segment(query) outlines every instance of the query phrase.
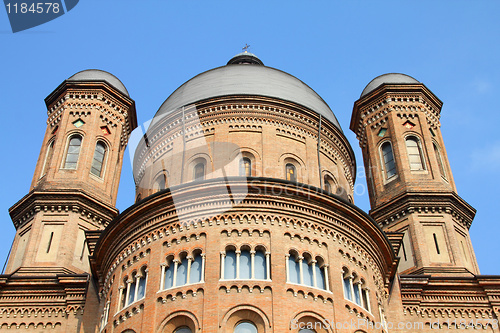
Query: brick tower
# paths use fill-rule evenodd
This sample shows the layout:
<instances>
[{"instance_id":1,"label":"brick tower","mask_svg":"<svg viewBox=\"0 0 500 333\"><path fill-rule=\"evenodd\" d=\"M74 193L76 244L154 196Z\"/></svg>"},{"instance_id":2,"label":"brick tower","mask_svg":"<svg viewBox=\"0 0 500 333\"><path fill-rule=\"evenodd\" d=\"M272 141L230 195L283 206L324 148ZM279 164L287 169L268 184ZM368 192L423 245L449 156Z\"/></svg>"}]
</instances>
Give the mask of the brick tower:
<instances>
[{"instance_id":1,"label":"brick tower","mask_svg":"<svg viewBox=\"0 0 500 333\"><path fill-rule=\"evenodd\" d=\"M124 152L129 133L136 127L135 103L129 96L123 84L115 77L107 72L96 70L87 70L78 73L66 80L45 99L48 114L47 127L29 193L13 206L9 211L16 229L16 234L2 284L3 292L7 292L11 287L23 285L26 290L24 295L17 294L11 308L16 314L21 307L35 314L46 311L47 299L54 296L54 292L64 295L57 306L50 311L65 314L83 308L87 291L90 272L88 258L89 253L85 233L103 229L118 213L115 204ZM27 296L34 291L41 296L35 301Z\"/></svg>"},{"instance_id":2,"label":"brick tower","mask_svg":"<svg viewBox=\"0 0 500 333\"><path fill-rule=\"evenodd\" d=\"M384 74L372 80L363 91L359 100L355 102L350 128L356 133L362 149L368 185L371 208L370 214L385 231L404 233L403 243L399 251L400 262L399 271L408 274L452 274L467 275L479 273L468 231L476 211L458 196L447 157L440 129L440 114L442 103L426 86L409 76L402 74Z\"/></svg>"}]
</instances>

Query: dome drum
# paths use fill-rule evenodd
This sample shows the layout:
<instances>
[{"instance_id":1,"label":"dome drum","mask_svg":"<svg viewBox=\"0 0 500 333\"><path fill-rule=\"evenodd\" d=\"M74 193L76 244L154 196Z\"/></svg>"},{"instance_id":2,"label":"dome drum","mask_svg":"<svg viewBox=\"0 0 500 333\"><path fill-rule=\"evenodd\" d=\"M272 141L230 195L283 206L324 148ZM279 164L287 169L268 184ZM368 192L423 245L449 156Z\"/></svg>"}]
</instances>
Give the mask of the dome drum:
<instances>
[{"instance_id":1,"label":"dome drum","mask_svg":"<svg viewBox=\"0 0 500 333\"><path fill-rule=\"evenodd\" d=\"M249 185L237 178L211 179L201 189L196 182L180 185L153 195L133 206L110 224L97 245L93 256L94 270L103 272L103 295L110 295L111 315L107 325L132 328L142 320L142 312L133 312L140 307L157 308L155 322L160 325L165 306L172 312L185 310L187 305L198 322L205 322L205 316L211 316L205 304L217 304L228 325L250 318L266 332L286 329L280 322L267 316L273 312L271 305L279 306L282 301L294 314L302 311L309 297L316 302L315 309L319 317L331 318L331 310L346 312L346 305L372 321L376 321L376 300L385 294L385 283L382 277L390 274L395 256L388 240L374 222L354 206L346 205L341 199L312 187L294 187L286 182L257 179ZM341 278L347 269L351 275L354 294L346 297ZM290 262L289 257L297 258L296 265L304 265L303 278L295 281L292 275L299 271ZM230 194L223 195L228 186L240 193L248 193L231 204ZM141 271L146 272L145 297L141 300L140 280L135 276ZM239 315L232 320L232 310L244 303L250 307L233 312ZM128 287L130 302L123 302ZM371 293L362 300L360 295L367 290ZM232 266L231 261L238 257L238 266ZM240 269L232 275L228 275L233 268ZM138 297L130 299L136 288ZM177 275L175 284L172 279L173 271ZM262 301L272 299L272 303Z\"/></svg>"},{"instance_id":2,"label":"dome drum","mask_svg":"<svg viewBox=\"0 0 500 333\"><path fill-rule=\"evenodd\" d=\"M322 119L321 128L322 150L318 157L318 136L319 118L317 114L299 105L273 98L254 96L224 96L203 101L160 116L149 129L137 147L134 162L134 174L139 198L144 198L161 189L194 180L194 169L196 161L204 163L205 179L216 177L224 166L231 163L236 166L230 170L225 170L227 176L240 176L239 160L247 158L252 161L250 176L287 179L285 167L289 160L296 169L297 177L294 181L321 187L327 173L332 181L331 193L341 193L347 201L351 197L354 177L354 156L351 148L342 133L326 119ZM158 177L165 177L160 181L163 186L158 186ZM306 156L316 156L313 160ZM321 166L321 178L318 172Z\"/></svg>"}]
</instances>

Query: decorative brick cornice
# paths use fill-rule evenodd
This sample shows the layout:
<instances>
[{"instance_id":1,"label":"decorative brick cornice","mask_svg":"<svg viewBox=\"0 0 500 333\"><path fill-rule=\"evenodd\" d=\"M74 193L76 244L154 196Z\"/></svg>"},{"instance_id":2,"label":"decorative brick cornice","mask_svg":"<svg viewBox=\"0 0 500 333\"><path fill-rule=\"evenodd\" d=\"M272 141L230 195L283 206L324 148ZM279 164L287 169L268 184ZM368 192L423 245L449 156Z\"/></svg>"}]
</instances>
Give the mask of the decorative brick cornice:
<instances>
[{"instance_id":1,"label":"decorative brick cornice","mask_svg":"<svg viewBox=\"0 0 500 333\"><path fill-rule=\"evenodd\" d=\"M467 278L463 277L439 277L427 275L400 275L402 303L403 303L404 315L434 318L485 318L489 319L494 318L493 313L495 307L498 307L500 299L494 297L500 295L500 276L476 276Z\"/></svg>"},{"instance_id":2,"label":"decorative brick cornice","mask_svg":"<svg viewBox=\"0 0 500 333\"><path fill-rule=\"evenodd\" d=\"M21 317L34 317L46 315L51 315L65 317L71 313L81 315L83 312L88 288L89 278L89 274L64 274L60 275L32 276L0 275L0 321L10 318Z\"/></svg>"},{"instance_id":3,"label":"decorative brick cornice","mask_svg":"<svg viewBox=\"0 0 500 333\"><path fill-rule=\"evenodd\" d=\"M401 194L390 201L369 212L376 222L382 227L396 222L410 214L416 213L423 214L450 214L457 221L466 228L470 228L472 222L476 212L477 211L454 192L407 192Z\"/></svg>"},{"instance_id":4,"label":"decorative brick cornice","mask_svg":"<svg viewBox=\"0 0 500 333\"><path fill-rule=\"evenodd\" d=\"M104 229L112 219L118 215L118 210L99 201L82 191L40 191L32 190L8 210L15 226L17 230L33 218L34 215L40 212L78 213L85 217L86 220L95 225L97 229Z\"/></svg>"}]
</instances>

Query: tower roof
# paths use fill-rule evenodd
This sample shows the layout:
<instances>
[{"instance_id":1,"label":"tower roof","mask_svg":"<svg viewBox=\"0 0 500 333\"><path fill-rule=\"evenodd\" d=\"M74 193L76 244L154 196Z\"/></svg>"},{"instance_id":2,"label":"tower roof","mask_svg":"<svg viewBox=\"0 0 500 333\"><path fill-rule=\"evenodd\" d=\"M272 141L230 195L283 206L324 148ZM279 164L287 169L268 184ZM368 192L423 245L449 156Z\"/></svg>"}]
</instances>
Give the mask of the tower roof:
<instances>
[{"instance_id":1,"label":"tower roof","mask_svg":"<svg viewBox=\"0 0 500 333\"><path fill-rule=\"evenodd\" d=\"M341 131L341 128L333 112L323 99L312 89L306 84L297 78L283 71L263 65L262 61L252 54L244 51L232 58L227 65L209 70L198 75L187 81L171 94L161 106L154 117L159 118L181 107L209 98L233 95L253 95L276 98L299 104L321 115L327 119ZM155 119L150 125L154 125Z\"/></svg>"},{"instance_id":2,"label":"tower roof","mask_svg":"<svg viewBox=\"0 0 500 333\"><path fill-rule=\"evenodd\" d=\"M104 81L106 82L124 94L129 97L129 94L127 90L124 85L117 77L110 73L102 70L94 69L88 69L79 72L71 76L67 81Z\"/></svg>"},{"instance_id":3,"label":"tower roof","mask_svg":"<svg viewBox=\"0 0 500 333\"><path fill-rule=\"evenodd\" d=\"M409 75L398 73L388 73L379 76L375 78L371 81L367 85L362 92L360 98L361 98L368 94L383 84L410 84L421 83Z\"/></svg>"}]
</instances>

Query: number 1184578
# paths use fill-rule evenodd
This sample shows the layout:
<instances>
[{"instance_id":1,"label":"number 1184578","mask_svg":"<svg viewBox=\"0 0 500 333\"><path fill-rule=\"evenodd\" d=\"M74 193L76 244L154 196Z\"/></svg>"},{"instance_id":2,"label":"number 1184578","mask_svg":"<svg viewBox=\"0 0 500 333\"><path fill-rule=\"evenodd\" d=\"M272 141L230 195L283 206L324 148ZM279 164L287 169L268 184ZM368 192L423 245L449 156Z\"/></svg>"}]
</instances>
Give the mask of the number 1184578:
<instances>
[{"instance_id":1,"label":"number 1184578","mask_svg":"<svg viewBox=\"0 0 500 333\"><path fill-rule=\"evenodd\" d=\"M20 3L16 2L12 3L9 2L5 4L8 14L24 14L29 13L38 14L59 13L61 9L59 3L55 2L54 3L50 2L30 3L32 4L24 3Z\"/></svg>"}]
</instances>

